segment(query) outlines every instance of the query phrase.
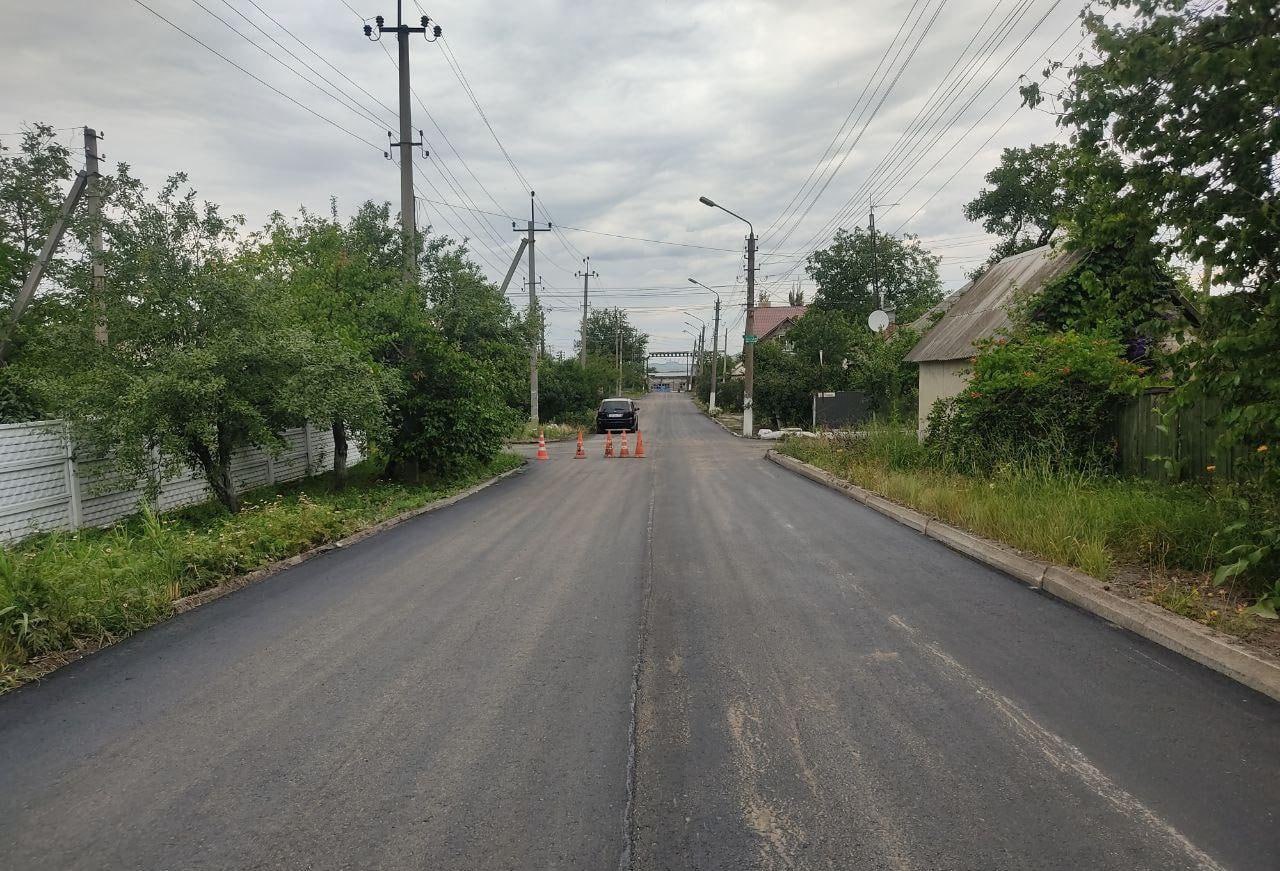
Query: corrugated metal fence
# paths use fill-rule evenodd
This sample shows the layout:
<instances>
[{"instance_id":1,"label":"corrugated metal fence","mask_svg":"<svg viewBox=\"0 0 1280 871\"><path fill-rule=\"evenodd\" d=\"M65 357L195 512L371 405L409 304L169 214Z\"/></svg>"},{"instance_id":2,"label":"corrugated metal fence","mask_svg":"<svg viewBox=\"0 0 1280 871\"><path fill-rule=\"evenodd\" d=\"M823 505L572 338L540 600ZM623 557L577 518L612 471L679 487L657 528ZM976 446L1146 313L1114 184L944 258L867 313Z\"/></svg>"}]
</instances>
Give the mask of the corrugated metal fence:
<instances>
[{"instance_id":1,"label":"corrugated metal fence","mask_svg":"<svg viewBox=\"0 0 1280 871\"><path fill-rule=\"evenodd\" d=\"M1155 388L1146 391L1122 409L1118 417L1117 428L1121 472L1160 481L1204 480L1235 477L1240 459L1245 455L1243 447L1227 449L1218 446L1223 429L1209 423L1219 409L1210 401L1167 412L1169 389Z\"/></svg>"},{"instance_id":2,"label":"corrugated metal fence","mask_svg":"<svg viewBox=\"0 0 1280 871\"><path fill-rule=\"evenodd\" d=\"M0 541L15 541L37 532L105 526L139 511L144 494L134 481L121 480L104 460L89 460L76 456L65 422L56 420L0 425ZM286 448L276 455L258 447L237 453L232 462L233 481L240 490L300 478L326 469L333 450L332 432L310 426L285 431ZM193 470L162 482L155 509L165 511L209 500L211 493L201 474ZM349 442L349 463L361 458L355 441Z\"/></svg>"}]
</instances>

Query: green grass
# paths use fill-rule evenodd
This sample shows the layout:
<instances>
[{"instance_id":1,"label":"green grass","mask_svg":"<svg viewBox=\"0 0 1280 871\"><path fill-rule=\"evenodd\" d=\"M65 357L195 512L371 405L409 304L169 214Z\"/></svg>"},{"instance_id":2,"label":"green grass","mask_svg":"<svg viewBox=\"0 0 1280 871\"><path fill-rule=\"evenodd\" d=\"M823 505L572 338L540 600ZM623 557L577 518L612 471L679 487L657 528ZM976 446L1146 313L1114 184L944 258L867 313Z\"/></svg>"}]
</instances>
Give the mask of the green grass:
<instances>
[{"instance_id":1,"label":"green grass","mask_svg":"<svg viewBox=\"0 0 1280 871\"><path fill-rule=\"evenodd\" d=\"M1220 563L1226 550L1237 543L1222 532L1236 517L1235 504L1194 486L1170 486L1145 481L1067 474L1029 466L1000 469L986 478L930 469L913 432L875 428L859 438L787 440L780 451L825 469L888 498L974 532L1058 563L1073 566L1105 581L1121 566L1181 569L1201 574Z\"/></svg>"},{"instance_id":2,"label":"green grass","mask_svg":"<svg viewBox=\"0 0 1280 871\"><path fill-rule=\"evenodd\" d=\"M536 443L538 439L540 430L545 433L545 437L548 442L564 440L575 438L580 430L588 433L592 431L592 426L580 423L545 423L535 427L527 421L523 426L512 438L512 443Z\"/></svg>"},{"instance_id":3,"label":"green grass","mask_svg":"<svg viewBox=\"0 0 1280 871\"><path fill-rule=\"evenodd\" d=\"M486 466L451 479L412 486L377 480L367 464L352 468L348 487L335 494L326 475L245 493L241 512L233 516L212 502L157 517L147 512L106 529L41 535L0 551L0 691L21 681L23 664L35 657L117 639L171 616L174 600L214 586L226 579L345 536L380 521L450 495L520 464L518 456L504 452Z\"/></svg>"}]
</instances>

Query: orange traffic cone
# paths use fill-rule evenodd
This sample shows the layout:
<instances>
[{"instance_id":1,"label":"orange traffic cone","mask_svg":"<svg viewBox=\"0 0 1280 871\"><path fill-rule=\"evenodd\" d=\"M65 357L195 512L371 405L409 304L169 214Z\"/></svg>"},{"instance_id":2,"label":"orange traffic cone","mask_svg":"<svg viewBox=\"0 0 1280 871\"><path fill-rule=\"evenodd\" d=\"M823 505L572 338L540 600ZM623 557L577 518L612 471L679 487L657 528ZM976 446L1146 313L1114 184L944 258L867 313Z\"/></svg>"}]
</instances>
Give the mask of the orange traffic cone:
<instances>
[{"instance_id":1,"label":"orange traffic cone","mask_svg":"<svg viewBox=\"0 0 1280 871\"><path fill-rule=\"evenodd\" d=\"M623 429L622 434L621 446L619 456L623 458L626 458L630 456L628 448L627 435L627 431Z\"/></svg>"},{"instance_id":2,"label":"orange traffic cone","mask_svg":"<svg viewBox=\"0 0 1280 871\"><path fill-rule=\"evenodd\" d=\"M537 460L548 460L549 458L545 441L544 431L540 429L539 435L538 446L536 457Z\"/></svg>"},{"instance_id":3,"label":"orange traffic cone","mask_svg":"<svg viewBox=\"0 0 1280 871\"><path fill-rule=\"evenodd\" d=\"M583 434L582 430L580 428L577 438L577 446L575 456L575 458L586 458L586 454L584 449Z\"/></svg>"},{"instance_id":4,"label":"orange traffic cone","mask_svg":"<svg viewBox=\"0 0 1280 871\"><path fill-rule=\"evenodd\" d=\"M606 457L614 457L612 434L612 431L606 430L606 437L604 455Z\"/></svg>"},{"instance_id":5,"label":"orange traffic cone","mask_svg":"<svg viewBox=\"0 0 1280 871\"><path fill-rule=\"evenodd\" d=\"M636 446L634 456L636 458L645 458L644 446L641 432L637 430Z\"/></svg>"}]
</instances>

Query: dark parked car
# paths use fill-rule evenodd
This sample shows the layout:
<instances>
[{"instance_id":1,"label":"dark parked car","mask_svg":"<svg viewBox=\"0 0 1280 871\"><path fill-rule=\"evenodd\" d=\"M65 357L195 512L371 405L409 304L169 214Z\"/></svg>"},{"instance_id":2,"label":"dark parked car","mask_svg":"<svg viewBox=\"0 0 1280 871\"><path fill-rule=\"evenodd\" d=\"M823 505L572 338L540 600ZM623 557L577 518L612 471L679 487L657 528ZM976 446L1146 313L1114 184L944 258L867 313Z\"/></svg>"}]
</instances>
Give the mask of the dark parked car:
<instances>
[{"instance_id":1,"label":"dark parked car","mask_svg":"<svg viewBox=\"0 0 1280 871\"><path fill-rule=\"evenodd\" d=\"M618 431L622 430L633 431L638 430L638 409L636 403L632 400L624 398L610 398L602 401L596 416L596 432L602 434L609 430Z\"/></svg>"}]
</instances>

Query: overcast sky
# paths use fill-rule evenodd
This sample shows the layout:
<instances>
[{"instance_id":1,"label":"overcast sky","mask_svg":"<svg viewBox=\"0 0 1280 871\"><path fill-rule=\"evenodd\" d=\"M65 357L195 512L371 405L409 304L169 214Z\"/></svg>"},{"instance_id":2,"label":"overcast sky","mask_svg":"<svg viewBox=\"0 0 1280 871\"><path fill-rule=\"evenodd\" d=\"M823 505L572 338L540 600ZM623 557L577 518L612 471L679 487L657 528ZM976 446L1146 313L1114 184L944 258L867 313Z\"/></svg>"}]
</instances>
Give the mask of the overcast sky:
<instances>
[{"instance_id":1,"label":"overcast sky","mask_svg":"<svg viewBox=\"0 0 1280 871\"><path fill-rule=\"evenodd\" d=\"M500 282L515 248L510 218L477 214L474 209L526 218L529 184L560 233L539 233L537 267L550 311L548 346L570 354L580 318L582 256L591 256L593 302L626 307L658 350L688 348L684 309L711 323L712 295L686 283L690 275L721 290L732 351L741 348L745 225L697 202L704 194L751 220L763 240L760 282L777 301L804 275L799 260L840 226L865 225L869 193L885 205L876 216L879 230L917 233L942 256L946 286L957 287L991 244L961 213L1004 147L1046 141L1058 135L1048 113L1017 109L1017 76L1069 56L1079 41L1076 0L812 0L676 3L432 0L422 6L445 30L442 42L411 41L415 128L423 128L431 156L417 163L421 196L418 215L438 233L465 238L492 279ZM381 155L397 98L394 35L372 44L359 31L366 16L395 16L395 0L140 0L190 34L330 122L293 104L132 1L51 0L36 5L9 0L0 39L0 132L7 143L25 122L50 122L71 145L81 124L101 128L108 160L126 162L152 187L174 170L185 170L202 196L259 225L272 210L325 209L331 195L347 213L365 199L398 201L398 169ZM493 130L492 134L449 63L451 53ZM297 76L228 28L227 23L300 72ZM519 307L527 298L522 269L509 292ZM641 242L598 233L642 237L696 247ZM421 17L413 1L406 0L406 17Z\"/></svg>"}]
</instances>

